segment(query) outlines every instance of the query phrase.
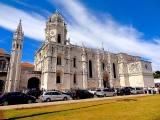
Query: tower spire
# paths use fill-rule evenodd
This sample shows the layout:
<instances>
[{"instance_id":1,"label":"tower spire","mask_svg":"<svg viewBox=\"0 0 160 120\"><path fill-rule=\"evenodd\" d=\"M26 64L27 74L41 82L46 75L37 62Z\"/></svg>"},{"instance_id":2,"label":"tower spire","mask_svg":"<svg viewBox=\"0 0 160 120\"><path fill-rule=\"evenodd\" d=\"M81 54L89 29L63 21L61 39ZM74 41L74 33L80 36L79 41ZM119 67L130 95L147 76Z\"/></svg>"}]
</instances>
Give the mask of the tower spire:
<instances>
[{"instance_id":1,"label":"tower spire","mask_svg":"<svg viewBox=\"0 0 160 120\"><path fill-rule=\"evenodd\" d=\"M102 42L102 51L104 51L104 47Z\"/></svg>"},{"instance_id":2,"label":"tower spire","mask_svg":"<svg viewBox=\"0 0 160 120\"><path fill-rule=\"evenodd\" d=\"M21 21L22 21L21 18L17 28L15 32L20 33L22 33L22 28Z\"/></svg>"},{"instance_id":3,"label":"tower spire","mask_svg":"<svg viewBox=\"0 0 160 120\"><path fill-rule=\"evenodd\" d=\"M23 33L22 31L21 18L17 28L14 32L14 34L13 38L11 51L10 66L8 70L7 79L5 87L5 91L7 92L14 91L18 91L19 89L20 76L21 72L21 58L22 54L23 38Z\"/></svg>"}]
</instances>

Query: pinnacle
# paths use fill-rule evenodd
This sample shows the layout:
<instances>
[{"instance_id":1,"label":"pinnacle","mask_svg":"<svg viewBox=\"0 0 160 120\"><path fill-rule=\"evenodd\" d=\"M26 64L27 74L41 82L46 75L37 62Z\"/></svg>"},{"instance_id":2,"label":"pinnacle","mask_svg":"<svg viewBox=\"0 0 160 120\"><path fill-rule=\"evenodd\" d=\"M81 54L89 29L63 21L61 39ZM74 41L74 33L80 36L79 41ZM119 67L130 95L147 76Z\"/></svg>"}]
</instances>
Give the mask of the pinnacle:
<instances>
[{"instance_id":1,"label":"pinnacle","mask_svg":"<svg viewBox=\"0 0 160 120\"><path fill-rule=\"evenodd\" d=\"M16 32L22 32L22 28L21 21L22 21L21 18L17 28Z\"/></svg>"}]
</instances>

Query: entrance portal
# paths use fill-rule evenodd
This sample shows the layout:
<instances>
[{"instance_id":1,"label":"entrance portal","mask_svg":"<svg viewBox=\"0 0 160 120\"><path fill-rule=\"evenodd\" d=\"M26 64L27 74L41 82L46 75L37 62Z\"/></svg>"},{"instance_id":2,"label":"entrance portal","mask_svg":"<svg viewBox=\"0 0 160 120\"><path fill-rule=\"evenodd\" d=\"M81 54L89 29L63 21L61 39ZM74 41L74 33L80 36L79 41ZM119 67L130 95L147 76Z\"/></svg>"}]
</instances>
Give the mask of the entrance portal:
<instances>
[{"instance_id":1,"label":"entrance portal","mask_svg":"<svg viewBox=\"0 0 160 120\"><path fill-rule=\"evenodd\" d=\"M2 92L4 88L4 81L2 80L0 80L0 92Z\"/></svg>"},{"instance_id":2,"label":"entrance portal","mask_svg":"<svg viewBox=\"0 0 160 120\"><path fill-rule=\"evenodd\" d=\"M28 82L27 88L30 89L39 89L39 86L40 82L38 78L34 77L33 77L29 79Z\"/></svg>"},{"instance_id":3,"label":"entrance portal","mask_svg":"<svg viewBox=\"0 0 160 120\"><path fill-rule=\"evenodd\" d=\"M107 73L103 73L103 82L104 88L109 87L109 84L108 77Z\"/></svg>"}]
</instances>

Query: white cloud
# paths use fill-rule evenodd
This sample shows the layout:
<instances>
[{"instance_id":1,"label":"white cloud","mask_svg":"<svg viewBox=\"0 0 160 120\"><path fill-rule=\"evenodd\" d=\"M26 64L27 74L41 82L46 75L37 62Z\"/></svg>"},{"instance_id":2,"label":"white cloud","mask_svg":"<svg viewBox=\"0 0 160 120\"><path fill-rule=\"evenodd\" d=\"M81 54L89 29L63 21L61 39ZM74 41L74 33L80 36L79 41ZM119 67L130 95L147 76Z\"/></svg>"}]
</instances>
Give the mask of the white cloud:
<instances>
[{"instance_id":1,"label":"white cloud","mask_svg":"<svg viewBox=\"0 0 160 120\"><path fill-rule=\"evenodd\" d=\"M154 41L160 45L160 39L154 39Z\"/></svg>"},{"instance_id":2,"label":"white cloud","mask_svg":"<svg viewBox=\"0 0 160 120\"><path fill-rule=\"evenodd\" d=\"M27 36L27 37L42 41L44 41L44 31L46 19L42 16L36 13L32 12L28 13L22 10L17 9L13 7L5 5L5 4L0 3L0 15L1 17L0 22L0 26L12 31L17 28L18 24L20 19L22 19L22 28L24 32L25 36Z\"/></svg>"},{"instance_id":3,"label":"white cloud","mask_svg":"<svg viewBox=\"0 0 160 120\"><path fill-rule=\"evenodd\" d=\"M112 16L106 13L103 15L98 17L94 14L81 3L79 1L75 0L70 0L69 2L64 0L60 0L56 1L48 1L51 2L55 6L66 19L68 26L67 24L68 30L68 37L70 37L71 41L71 43L76 43L80 46L84 41L85 46L89 47L91 46L96 48L98 46L100 49L103 42L105 50L109 50L117 53L122 52L137 56L141 56L141 57L149 59L152 63L153 67L153 70L160 70L160 65L159 67L160 61L160 55L159 57L160 51L160 44L156 44L142 39L143 35L144 34L140 32L131 26L123 25L122 25L118 23L114 20L113 21ZM34 12L26 12L10 6L5 5L1 3L0 4L0 15L1 17L0 22L0 26L10 30L16 29L19 22L18 19L22 19L22 23L23 29L25 36L38 40L43 41L44 39L44 31L46 20L43 16ZM159 42L158 38L157 40L153 40L157 43L159 43ZM50 13L49 12L42 9L44 11L48 13ZM23 3L23 5L27 5L25 4Z\"/></svg>"}]
</instances>

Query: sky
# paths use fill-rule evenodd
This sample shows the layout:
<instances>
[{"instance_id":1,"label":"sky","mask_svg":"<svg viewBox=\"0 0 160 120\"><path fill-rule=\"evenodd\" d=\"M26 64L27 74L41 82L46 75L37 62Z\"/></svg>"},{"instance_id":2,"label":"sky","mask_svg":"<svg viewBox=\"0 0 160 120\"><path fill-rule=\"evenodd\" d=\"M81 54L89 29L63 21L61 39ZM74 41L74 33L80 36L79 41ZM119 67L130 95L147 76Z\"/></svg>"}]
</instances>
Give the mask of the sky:
<instances>
[{"instance_id":1,"label":"sky","mask_svg":"<svg viewBox=\"0 0 160 120\"><path fill-rule=\"evenodd\" d=\"M22 57L22 62L27 62L34 63L34 54L43 43L45 39L45 34L44 30L47 19L58 10L59 13L64 19L67 24L67 38L70 38L71 44L76 44L81 46L83 41L85 47L97 48L101 49L103 44L105 50L110 52L117 53L123 52L129 54L129 55L140 56L142 60L144 60L152 62L152 67L153 71L160 70L160 5L160 0L95 0L0 0L0 48L2 48L10 54L11 52L11 47L14 30L16 29L19 23L20 19L22 20L22 28L24 32L24 39Z\"/></svg>"}]
</instances>

